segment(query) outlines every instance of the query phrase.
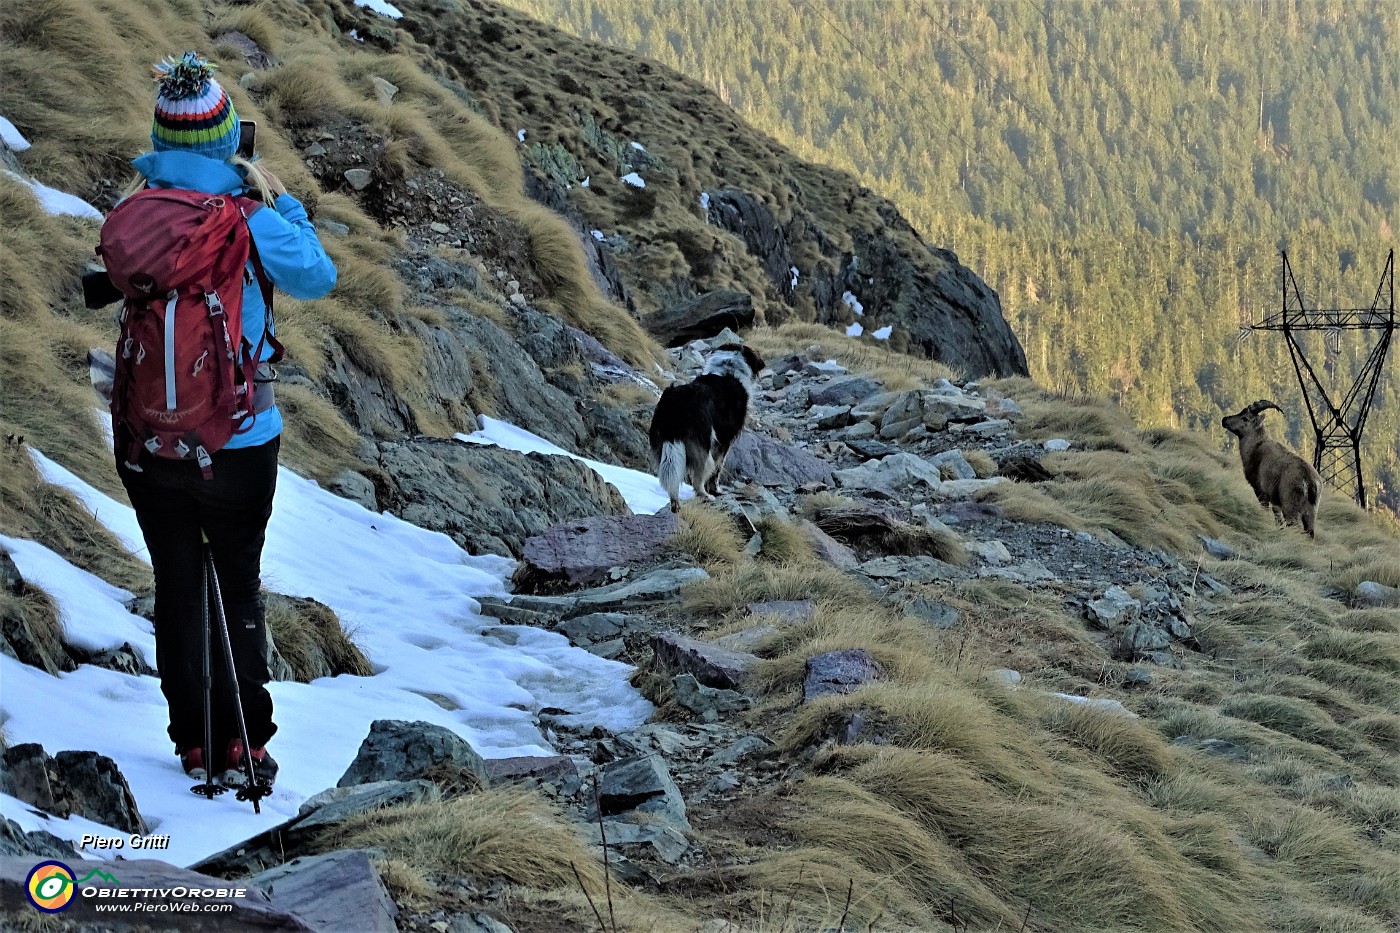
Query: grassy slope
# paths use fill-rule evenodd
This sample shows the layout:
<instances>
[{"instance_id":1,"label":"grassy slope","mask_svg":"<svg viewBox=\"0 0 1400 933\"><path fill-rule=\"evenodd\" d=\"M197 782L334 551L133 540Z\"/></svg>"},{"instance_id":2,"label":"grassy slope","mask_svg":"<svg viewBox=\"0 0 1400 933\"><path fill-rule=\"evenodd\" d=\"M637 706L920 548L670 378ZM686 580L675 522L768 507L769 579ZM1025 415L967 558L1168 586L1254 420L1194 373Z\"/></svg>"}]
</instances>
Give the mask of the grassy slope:
<instances>
[{"instance_id":1,"label":"grassy slope","mask_svg":"<svg viewBox=\"0 0 1400 933\"><path fill-rule=\"evenodd\" d=\"M714 534L703 545L717 579L689 597L697 617L714 618L759 597L815 594L827 600L817 618L766 647L765 700L752 720L795 754L847 705L876 710L890 744L821 752L803 777L700 823L718 866L666 899L628 895L621 914L628 929L685 929L684 917L725 915L770 928L837 918L852 885L851 919L889 929L967 922L975 929L1054 929L1385 930L1400 920L1400 690L1400 611L1346 609L1317 595L1318 587L1369 578L1400 584L1395 535L1333 498L1324 508L1318 545L1267 525L1231 461L1210 440L1179 432L1139 431L1114 409L1092 400L1048 396L1023 381L994 386L1028 407L1027 433L1072 437L1098 449L1052 461L1061 478L1033 493L1016 486L1001 502L1013 515L1114 532L1135 543L1192 553L1192 531L1225 536L1244 556L1202 566L1237 589L1199 619L1210 654L1179 672L1158 671L1151 690L1124 698L1144 718L1124 721L1048 703L1035 690L1009 694L982 674L1009 665L1026 672L1029 686L1114 695L1122 666L1107 663L1059 601L1006 584L974 584L935 594L960 606L965 626L947 635L875 606L796 547L746 561ZM311 102L373 122L427 160L443 160L488 202L517 205L519 168L503 161L515 148L418 70L417 57L348 49L330 29L366 18L332 2L225 7L176 2L22 0L0 9L0 109L36 141L24 165L45 182L101 200L105 179L122 178L121 159L141 146L149 101L142 64L180 46L206 47L224 23L235 22L289 63L237 97L241 111L261 121L270 160L296 191L315 194L279 134ZM80 308L72 280L95 237L91 226L42 214L23 190L1 181L0 429L19 432L108 490L113 483L85 384L83 351L111 339L110 321ZM400 866L396 890L411 897L426 868L505 873L517 903L586 925L589 908L568 883L578 851L559 843L498 858L491 846L522 819L524 803L497 797L371 829ZM125 562L69 499L43 487L23 457L9 453L0 477L0 529L37 537L111 580L130 586L142 570ZM891 684L798 711L793 701L804 657L820 649L866 646L895 672ZM357 272L356 299L398 313L384 262L397 241L344 198L325 196L320 209L353 228L337 259ZM354 308L306 305L292 335L309 354L358 325ZM1235 741L1255 753L1249 764L1227 764L1167 744L1186 733ZM832 343L832 349L915 385L937 372ZM764 350L803 349L818 336L801 328L759 334ZM371 72L392 79L406 99L387 112L372 103ZM350 445L333 409L321 402L313 421ZM90 36L117 35L105 57L90 62ZM742 829L758 822L770 833L761 848ZM597 866L580 866L586 883L596 892ZM304 449L337 447L302 434ZM79 94L53 74L84 84Z\"/></svg>"}]
</instances>

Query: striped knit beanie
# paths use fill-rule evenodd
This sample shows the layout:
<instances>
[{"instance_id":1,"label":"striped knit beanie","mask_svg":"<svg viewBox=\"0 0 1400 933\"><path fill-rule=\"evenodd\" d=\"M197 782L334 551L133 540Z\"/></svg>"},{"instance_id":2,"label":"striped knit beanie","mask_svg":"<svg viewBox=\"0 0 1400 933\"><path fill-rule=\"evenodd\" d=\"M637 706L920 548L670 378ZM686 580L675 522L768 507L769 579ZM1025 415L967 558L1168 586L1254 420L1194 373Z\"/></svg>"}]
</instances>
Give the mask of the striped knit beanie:
<instances>
[{"instance_id":1,"label":"striped knit beanie","mask_svg":"<svg viewBox=\"0 0 1400 933\"><path fill-rule=\"evenodd\" d=\"M176 58L169 58L153 67L153 76L159 85L151 136L155 151L176 150L190 151L213 159L226 160L236 152L239 139L239 120L229 96L213 77L214 66L191 50Z\"/></svg>"}]
</instances>

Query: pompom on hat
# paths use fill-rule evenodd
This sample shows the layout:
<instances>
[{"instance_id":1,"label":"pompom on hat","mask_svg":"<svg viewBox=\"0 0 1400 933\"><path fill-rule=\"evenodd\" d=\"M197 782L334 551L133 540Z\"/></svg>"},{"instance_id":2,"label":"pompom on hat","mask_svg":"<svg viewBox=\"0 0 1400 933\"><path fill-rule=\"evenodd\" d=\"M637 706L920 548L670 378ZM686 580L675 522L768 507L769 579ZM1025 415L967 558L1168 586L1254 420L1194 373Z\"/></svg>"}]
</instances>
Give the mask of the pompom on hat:
<instances>
[{"instance_id":1,"label":"pompom on hat","mask_svg":"<svg viewBox=\"0 0 1400 933\"><path fill-rule=\"evenodd\" d=\"M155 151L177 150L193 152L213 159L226 160L236 152L239 139L239 120L229 96L212 75L216 66L190 50L177 58L168 58L153 67L153 78L159 83L159 94L155 106L151 140Z\"/></svg>"}]
</instances>

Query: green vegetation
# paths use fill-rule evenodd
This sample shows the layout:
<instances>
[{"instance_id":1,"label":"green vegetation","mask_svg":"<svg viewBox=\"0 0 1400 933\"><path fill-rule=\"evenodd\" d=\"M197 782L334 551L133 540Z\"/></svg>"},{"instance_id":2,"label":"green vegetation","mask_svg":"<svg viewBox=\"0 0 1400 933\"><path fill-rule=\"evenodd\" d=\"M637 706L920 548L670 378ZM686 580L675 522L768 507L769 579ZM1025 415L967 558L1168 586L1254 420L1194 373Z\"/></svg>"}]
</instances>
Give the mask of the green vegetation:
<instances>
[{"instance_id":1,"label":"green vegetation","mask_svg":"<svg viewBox=\"0 0 1400 933\"><path fill-rule=\"evenodd\" d=\"M949 247L996 289L1038 381L1051 388L1113 395L1143 425L1195 426L1219 435L1218 417L1262 396L1274 399L1287 410L1289 442L1311 454L1312 435L1283 340L1263 333L1237 343L1239 325L1280 307L1278 249L1287 249L1306 301L1313 306L1370 307L1400 220L1394 141L1398 130L1400 7L1384 2L1203 3L1151 0L1126 4L1033 0L986 4L892 0L876 3L739 0L693 3L621 0L511 0L515 6L578 35L649 56L707 84L746 119L802 156L844 169L895 203L932 244ZM1369 484L1395 510L1400 502L1400 365L1392 359L1368 432ZM1348 336L1334 354L1312 341L1310 356L1335 368L1346 388L1365 348Z\"/></svg>"}]
</instances>

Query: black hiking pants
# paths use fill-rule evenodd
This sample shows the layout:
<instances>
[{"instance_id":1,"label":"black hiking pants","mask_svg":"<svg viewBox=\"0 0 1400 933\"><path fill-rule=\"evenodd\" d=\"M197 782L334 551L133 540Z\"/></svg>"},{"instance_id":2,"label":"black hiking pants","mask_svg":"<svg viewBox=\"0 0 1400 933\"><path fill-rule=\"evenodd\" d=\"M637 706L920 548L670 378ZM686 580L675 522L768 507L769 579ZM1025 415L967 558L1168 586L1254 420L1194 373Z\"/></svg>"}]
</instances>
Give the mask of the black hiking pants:
<instances>
[{"instance_id":1,"label":"black hiking pants","mask_svg":"<svg viewBox=\"0 0 1400 933\"><path fill-rule=\"evenodd\" d=\"M259 446L218 451L213 456L213 477L206 480L195 462L156 458L142 450L139 473L122 465L127 446L118 444L117 468L143 532L154 572L156 664L170 715L169 735L179 752L204 745L201 605L206 592L201 529L209 539L227 621L250 746L260 748L276 732L268 689L267 638L260 589L260 561L275 491L280 437ZM218 767L230 739L238 736L237 719L213 606L210 610L212 690L213 767Z\"/></svg>"}]
</instances>

